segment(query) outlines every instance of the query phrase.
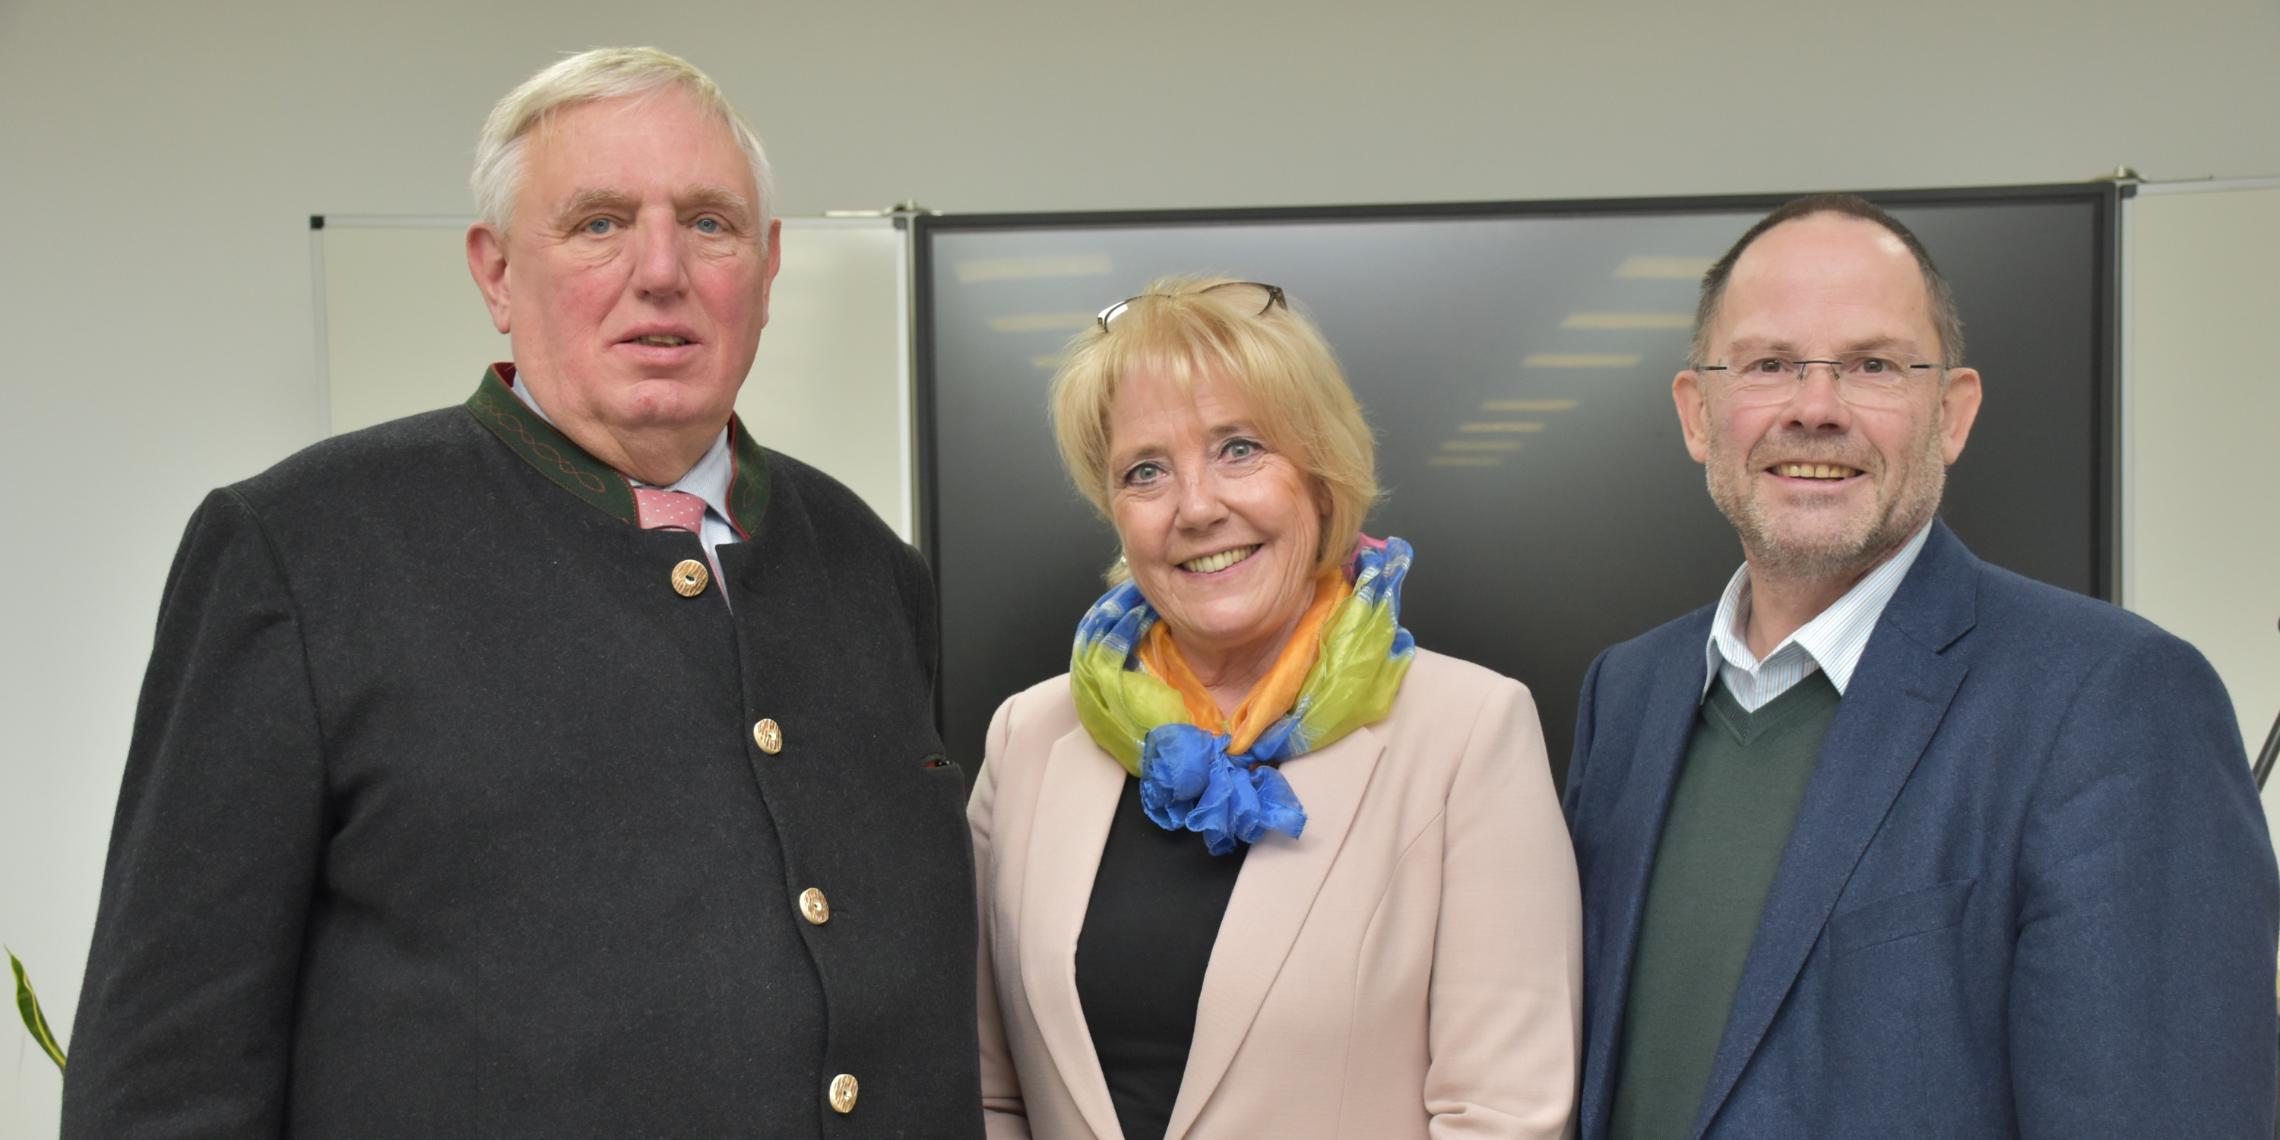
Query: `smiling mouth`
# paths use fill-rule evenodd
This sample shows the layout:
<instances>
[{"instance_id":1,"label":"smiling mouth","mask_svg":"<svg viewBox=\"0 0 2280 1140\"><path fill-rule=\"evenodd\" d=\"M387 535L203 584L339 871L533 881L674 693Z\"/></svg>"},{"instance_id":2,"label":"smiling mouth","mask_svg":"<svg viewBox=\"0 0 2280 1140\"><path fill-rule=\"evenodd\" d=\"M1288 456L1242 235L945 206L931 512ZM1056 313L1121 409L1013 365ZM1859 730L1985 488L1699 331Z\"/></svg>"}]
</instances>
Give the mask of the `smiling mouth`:
<instances>
[{"instance_id":1,"label":"smiling mouth","mask_svg":"<svg viewBox=\"0 0 2280 1140\"><path fill-rule=\"evenodd\" d=\"M1848 466L1820 463L1792 463L1776 464L1770 469L1772 473L1783 477L1815 480L1838 481L1862 474L1859 470Z\"/></svg>"},{"instance_id":2,"label":"smiling mouth","mask_svg":"<svg viewBox=\"0 0 2280 1140\"><path fill-rule=\"evenodd\" d=\"M628 343L657 347L679 347L693 343L686 338L674 335L664 334L654 334L632 338Z\"/></svg>"},{"instance_id":3,"label":"smiling mouth","mask_svg":"<svg viewBox=\"0 0 2280 1140\"><path fill-rule=\"evenodd\" d=\"M1177 564L1181 569L1192 573L1203 574L1214 573L1228 568L1248 558L1259 549L1258 544L1222 551Z\"/></svg>"}]
</instances>

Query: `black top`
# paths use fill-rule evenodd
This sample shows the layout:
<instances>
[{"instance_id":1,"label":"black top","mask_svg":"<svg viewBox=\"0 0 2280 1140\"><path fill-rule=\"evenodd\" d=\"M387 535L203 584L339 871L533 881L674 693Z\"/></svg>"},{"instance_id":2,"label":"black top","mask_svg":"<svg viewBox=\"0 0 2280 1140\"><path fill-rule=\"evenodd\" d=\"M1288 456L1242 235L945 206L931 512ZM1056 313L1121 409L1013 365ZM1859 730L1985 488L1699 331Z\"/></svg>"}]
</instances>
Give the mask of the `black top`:
<instances>
[{"instance_id":1,"label":"black top","mask_svg":"<svg viewBox=\"0 0 2280 1140\"><path fill-rule=\"evenodd\" d=\"M1126 1140L1155 1140L1166 1133L1191 1043L1203 981L1217 931L1248 848L1242 845L1226 856L1211 856L1198 832L1162 830L1143 813L1136 780L1127 780L1107 837L1076 950L1076 979L1083 1012Z\"/></svg>"}]
</instances>

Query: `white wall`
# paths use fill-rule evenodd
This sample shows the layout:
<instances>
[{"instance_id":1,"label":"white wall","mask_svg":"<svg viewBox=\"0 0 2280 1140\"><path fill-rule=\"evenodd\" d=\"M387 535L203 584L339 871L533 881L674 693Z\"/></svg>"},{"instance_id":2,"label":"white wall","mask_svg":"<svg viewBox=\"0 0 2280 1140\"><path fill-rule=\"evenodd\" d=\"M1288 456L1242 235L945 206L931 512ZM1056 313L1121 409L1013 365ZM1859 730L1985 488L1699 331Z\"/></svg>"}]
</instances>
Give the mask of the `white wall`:
<instances>
[{"instance_id":1,"label":"white wall","mask_svg":"<svg viewBox=\"0 0 2280 1140\"><path fill-rule=\"evenodd\" d=\"M2124 604L2191 642L2207 656L2230 688L2246 746L2259 749L2280 708L2280 440L2280 386L2271 382L2274 322L2280 311L2280 179L2254 183L2178 184L2144 188L2126 207L2125 400ZM2267 810L2280 799L2280 787L2269 787Z\"/></svg>"},{"instance_id":2,"label":"white wall","mask_svg":"<svg viewBox=\"0 0 2280 1140\"><path fill-rule=\"evenodd\" d=\"M0 569L0 937L27 959L67 1034L134 695L164 569L187 514L205 488L249 474L319 434L305 218L312 213L461 214L472 135L492 99L562 49L652 41L707 66L770 139L787 213L917 200L960 211L1644 195L2077 180L2128 162L2153 178L2280 171L2280 10L2267 0L2166 5L1935 0L1869 6L1821 0L1333 3L1153 0L1146 3L774 4L765 0L325 3L318 0L0 0L0 344L6 345L6 428L23 466L0 517L12 546ZM0 1027L0 1138L52 1133L56 1075Z\"/></svg>"},{"instance_id":3,"label":"white wall","mask_svg":"<svg viewBox=\"0 0 2280 1140\"><path fill-rule=\"evenodd\" d=\"M760 444L797 455L848 486L907 542L916 534L908 338L907 232L890 217L816 218L779 216L781 270L771 291L768 328L736 404L742 422ZM464 235L470 219L347 218L333 214L312 238L322 264L319 293L328 431L337 434L464 400L484 362L508 359L512 348L479 303L465 264Z\"/></svg>"}]
</instances>

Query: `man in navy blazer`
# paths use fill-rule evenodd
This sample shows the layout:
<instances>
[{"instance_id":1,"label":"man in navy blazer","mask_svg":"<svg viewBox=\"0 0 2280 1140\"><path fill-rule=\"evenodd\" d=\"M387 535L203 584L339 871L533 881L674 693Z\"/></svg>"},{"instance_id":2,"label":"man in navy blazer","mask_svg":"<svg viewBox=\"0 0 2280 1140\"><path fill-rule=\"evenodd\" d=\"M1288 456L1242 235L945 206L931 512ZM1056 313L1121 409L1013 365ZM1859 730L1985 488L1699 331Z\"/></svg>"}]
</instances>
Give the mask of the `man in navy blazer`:
<instances>
[{"instance_id":1,"label":"man in navy blazer","mask_svg":"<svg viewBox=\"0 0 2280 1140\"><path fill-rule=\"evenodd\" d=\"M1579 1119L1585 1137L2273 1137L2279 1030L2273 984L2280 891L2267 829L2227 695L2199 652L2134 615L1979 562L1935 516L1947 467L1961 454L1981 398L1947 287L1913 234L1865 200L1823 195L1785 205L1749 231L1704 278L1692 362L1672 387L1686 442L1747 556L1721 601L1603 653L1585 679L1566 803L1586 903L1586 1050Z\"/></svg>"}]
</instances>

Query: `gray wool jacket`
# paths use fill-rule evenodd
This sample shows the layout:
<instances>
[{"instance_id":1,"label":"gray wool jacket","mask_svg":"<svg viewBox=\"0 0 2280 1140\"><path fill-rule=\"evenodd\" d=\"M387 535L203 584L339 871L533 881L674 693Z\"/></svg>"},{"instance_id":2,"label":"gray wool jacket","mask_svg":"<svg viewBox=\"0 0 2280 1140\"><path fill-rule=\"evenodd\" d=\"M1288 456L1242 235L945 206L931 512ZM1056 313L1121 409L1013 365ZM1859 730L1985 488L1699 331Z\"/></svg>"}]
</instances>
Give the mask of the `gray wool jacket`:
<instances>
[{"instance_id":1,"label":"gray wool jacket","mask_svg":"<svg viewBox=\"0 0 2280 1140\"><path fill-rule=\"evenodd\" d=\"M64 1137L979 1137L972 876L959 769L943 761L931 699L938 652L932 588L924 563L844 487L801 463L757 447L736 424L731 513L748 540L719 550L724 585L683 596L673 580L705 557L693 534L639 529L626 483L519 404L498 368L467 403L325 441L207 499L191 522L167 583L125 773L65 1086Z\"/></svg>"}]
</instances>

